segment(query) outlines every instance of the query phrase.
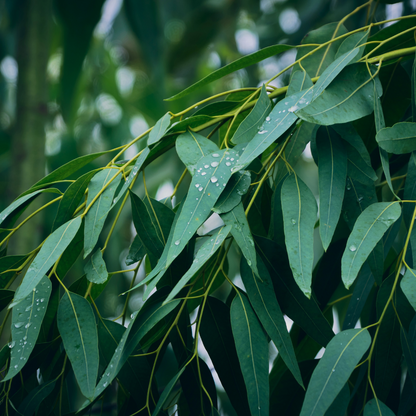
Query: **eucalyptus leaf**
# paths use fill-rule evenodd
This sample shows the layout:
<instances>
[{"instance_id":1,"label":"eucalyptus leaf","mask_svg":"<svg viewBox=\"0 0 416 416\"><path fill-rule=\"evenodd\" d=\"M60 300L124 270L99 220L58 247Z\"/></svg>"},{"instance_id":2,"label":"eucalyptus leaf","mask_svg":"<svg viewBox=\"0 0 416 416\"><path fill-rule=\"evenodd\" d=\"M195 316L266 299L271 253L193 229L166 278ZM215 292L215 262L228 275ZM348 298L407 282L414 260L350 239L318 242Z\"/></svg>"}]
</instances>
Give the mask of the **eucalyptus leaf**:
<instances>
[{"instance_id":1,"label":"eucalyptus leaf","mask_svg":"<svg viewBox=\"0 0 416 416\"><path fill-rule=\"evenodd\" d=\"M311 79L306 71L296 71L292 73L290 81L286 95L288 97L300 91L313 87L313 83Z\"/></svg>"},{"instance_id":2,"label":"eucalyptus leaf","mask_svg":"<svg viewBox=\"0 0 416 416\"><path fill-rule=\"evenodd\" d=\"M377 399L373 399L366 403L366 404L364 408L364 416L395 416L392 410L385 405L384 403Z\"/></svg>"},{"instance_id":3,"label":"eucalyptus leaf","mask_svg":"<svg viewBox=\"0 0 416 416\"><path fill-rule=\"evenodd\" d=\"M369 36L370 30L354 33L347 37L342 43L338 49L336 54L335 59L337 59L342 55L355 48L357 48L359 52L354 56L350 63L353 63L359 60L362 56L365 48L365 44Z\"/></svg>"},{"instance_id":4,"label":"eucalyptus leaf","mask_svg":"<svg viewBox=\"0 0 416 416\"><path fill-rule=\"evenodd\" d=\"M157 121L155 125L150 132L149 135L147 142L148 146L152 145L158 142L164 135L168 129L170 124L170 118L171 120L170 114L168 111L164 116Z\"/></svg>"},{"instance_id":5,"label":"eucalyptus leaf","mask_svg":"<svg viewBox=\"0 0 416 416\"><path fill-rule=\"evenodd\" d=\"M376 135L376 139L380 147L386 151L391 153L398 154L409 153L416 150L416 123L406 122L401 122L396 124L392 127L388 127L380 130Z\"/></svg>"},{"instance_id":6,"label":"eucalyptus leaf","mask_svg":"<svg viewBox=\"0 0 416 416\"><path fill-rule=\"evenodd\" d=\"M99 249L92 254L84 268L84 271L88 280L92 283L101 284L105 283L108 278L108 274L106 265L103 259L102 253Z\"/></svg>"},{"instance_id":7,"label":"eucalyptus leaf","mask_svg":"<svg viewBox=\"0 0 416 416\"><path fill-rule=\"evenodd\" d=\"M410 269L407 269L405 274L400 282L400 286L404 294L409 302L415 310L416 312L416 271L412 269L408 268Z\"/></svg>"}]
</instances>

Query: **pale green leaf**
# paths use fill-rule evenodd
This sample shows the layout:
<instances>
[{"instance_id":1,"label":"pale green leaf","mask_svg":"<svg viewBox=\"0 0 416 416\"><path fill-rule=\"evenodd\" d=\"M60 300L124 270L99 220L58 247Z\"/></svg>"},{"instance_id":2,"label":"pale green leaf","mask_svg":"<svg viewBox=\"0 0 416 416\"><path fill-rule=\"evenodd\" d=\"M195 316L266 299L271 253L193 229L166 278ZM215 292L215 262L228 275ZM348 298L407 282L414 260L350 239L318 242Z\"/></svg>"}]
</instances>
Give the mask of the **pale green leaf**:
<instances>
[{"instance_id":1,"label":"pale green leaf","mask_svg":"<svg viewBox=\"0 0 416 416\"><path fill-rule=\"evenodd\" d=\"M384 128L377 133L376 139L380 147L390 153L399 154L409 153L416 150L416 123L406 122L400 122L391 127Z\"/></svg>"},{"instance_id":2,"label":"pale green leaf","mask_svg":"<svg viewBox=\"0 0 416 416\"><path fill-rule=\"evenodd\" d=\"M350 329L339 333L333 338L327 346L324 354L314 371L310 380L301 412L300 416L323 416L348 380L355 367L367 350L371 342L371 337L366 329Z\"/></svg>"},{"instance_id":3,"label":"pale green leaf","mask_svg":"<svg viewBox=\"0 0 416 416\"><path fill-rule=\"evenodd\" d=\"M273 45L260 50L240 58L229 64L213 72L204 78L177 94L167 99L167 101L177 100L206 85L227 75L251 65L263 61L263 60L294 48L292 46L284 45Z\"/></svg>"},{"instance_id":4,"label":"pale green leaf","mask_svg":"<svg viewBox=\"0 0 416 416\"><path fill-rule=\"evenodd\" d=\"M299 384L303 387L303 382L291 340L287 330L286 323L274 293L273 283L266 267L259 257L258 262L259 274L255 274L246 261L242 261L241 266L241 276L252 306L265 330L275 345L285 363Z\"/></svg>"},{"instance_id":5,"label":"pale green leaf","mask_svg":"<svg viewBox=\"0 0 416 416\"><path fill-rule=\"evenodd\" d=\"M11 358L9 370L3 381L9 380L22 370L34 348L40 331L43 319L45 315L52 289L52 285L47 277L45 275L39 283L25 299L13 308L11 329L12 337L12 341L9 345L11 348Z\"/></svg>"},{"instance_id":6,"label":"pale green leaf","mask_svg":"<svg viewBox=\"0 0 416 416\"><path fill-rule=\"evenodd\" d=\"M91 400L94 396L94 390L98 373L99 360L98 341L98 337L94 314L88 301L81 296L70 292L66 292L60 302L58 310L57 319L58 328L67 354L82 394Z\"/></svg>"},{"instance_id":7,"label":"pale green leaf","mask_svg":"<svg viewBox=\"0 0 416 416\"><path fill-rule=\"evenodd\" d=\"M158 142L164 135L168 129L170 124L170 114L168 111L163 117L158 120L152 130L150 131L147 143L148 146L152 145Z\"/></svg>"},{"instance_id":8,"label":"pale green leaf","mask_svg":"<svg viewBox=\"0 0 416 416\"><path fill-rule=\"evenodd\" d=\"M118 169L104 169L97 174L91 179L88 192L87 207L108 183L109 184L106 188L95 201L85 216L84 239L84 259L92 251L96 244L103 227L109 211L112 205L114 195L121 178Z\"/></svg>"},{"instance_id":9,"label":"pale green leaf","mask_svg":"<svg viewBox=\"0 0 416 416\"><path fill-rule=\"evenodd\" d=\"M350 391L347 382L344 386L339 393L328 409L325 414L325 416L336 416L345 415L347 411L350 400Z\"/></svg>"},{"instance_id":10,"label":"pale green leaf","mask_svg":"<svg viewBox=\"0 0 416 416\"><path fill-rule=\"evenodd\" d=\"M348 66L344 68L330 85L326 88L324 92L306 107L296 112L297 116L306 121L323 125L330 125L340 123L346 123L363 117L373 112L374 92L372 81L372 77L369 73L365 64L357 63ZM381 96L382 90L380 81L376 77L375 81L377 86L377 96ZM371 67L372 75L377 70Z\"/></svg>"},{"instance_id":11,"label":"pale green leaf","mask_svg":"<svg viewBox=\"0 0 416 416\"><path fill-rule=\"evenodd\" d=\"M346 248L342 258L342 279L346 288L350 288L363 264L389 227L401 216L401 209L399 203L393 203L381 202L375 203L366 208L358 218L348 239Z\"/></svg>"},{"instance_id":12,"label":"pale green leaf","mask_svg":"<svg viewBox=\"0 0 416 416\"><path fill-rule=\"evenodd\" d=\"M340 137L335 131L327 127L322 127L317 131L316 141L319 163L318 169L319 177L320 218L320 235L324 249L326 250L330 244L340 217L345 188L347 171L347 157Z\"/></svg>"},{"instance_id":13,"label":"pale green leaf","mask_svg":"<svg viewBox=\"0 0 416 416\"><path fill-rule=\"evenodd\" d=\"M395 416L395 415L392 410L385 405L384 403L379 400L375 398L366 403L366 404L364 408L364 416Z\"/></svg>"},{"instance_id":14,"label":"pale green leaf","mask_svg":"<svg viewBox=\"0 0 416 416\"><path fill-rule=\"evenodd\" d=\"M246 297L242 293L237 293L231 305L231 323L238 356L247 391L249 406L252 415L263 416L269 415L269 392L268 369L269 364L268 355L268 344L262 328Z\"/></svg>"},{"instance_id":15,"label":"pale green leaf","mask_svg":"<svg viewBox=\"0 0 416 416\"><path fill-rule=\"evenodd\" d=\"M404 294L409 302L415 310L416 312L416 271L412 269L408 268L400 283L400 286Z\"/></svg>"},{"instance_id":16,"label":"pale green leaf","mask_svg":"<svg viewBox=\"0 0 416 416\"><path fill-rule=\"evenodd\" d=\"M25 299L38 284L51 267L59 258L74 238L82 222L81 216L74 219L67 222L52 233L45 241L42 246L42 247L27 271L19 288L16 292L13 303L9 307L9 308L13 307Z\"/></svg>"},{"instance_id":17,"label":"pale green leaf","mask_svg":"<svg viewBox=\"0 0 416 416\"><path fill-rule=\"evenodd\" d=\"M266 118L270 112L272 107L271 105L271 101L268 96L265 86L263 84L260 95L253 109L247 117L243 121L239 126L231 140L235 144L246 143L253 139Z\"/></svg>"},{"instance_id":18,"label":"pale green leaf","mask_svg":"<svg viewBox=\"0 0 416 416\"><path fill-rule=\"evenodd\" d=\"M248 264L256 275L258 275L256 252L254 245L254 242L242 203L240 203L231 211L221 216L225 224L231 226L231 233L235 241L240 248Z\"/></svg>"},{"instance_id":19,"label":"pale green leaf","mask_svg":"<svg viewBox=\"0 0 416 416\"><path fill-rule=\"evenodd\" d=\"M303 91L301 91L278 102L255 135L245 148L236 165L233 170L235 172L245 168L258 156L285 133L296 121L297 117L294 112L308 105L311 99L313 92L313 88Z\"/></svg>"},{"instance_id":20,"label":"pale green leaf","mask_svg":"<svg viewBox=\"0 0 416 416\"><path fill-rule=\"evenodd\" d=\"M281 200L284 224L285 243L289 257L290 266L295 280L301 290L307 297L311 297L311 286L313 259L313 233L315 224L317 217L317 207L315 198L310 190L296 174L292 174L283 183L281 194Z\"/></svg>"},{"instance_id":21,"label":"pale green leaf","mask_svg":"<svg viewBox=\"0 0 416 416\"><path fill-rule=\"evenodd\" d=\"M88 280L92 283L99 284L103 284L108 278L108 274L106 266L100 249L92 254L84 268L84 271Z\"/></svg>"},{"instance_id":22,"label":"pale green leaf","mask_svg":"<svg viewBox=\"0 0 416 416\"><path fill-rule=\"evenodd\" d=\"M310 77L306 71L296 71L292 73L290 81L286 95L288 97L300 91L313 87L313 83Z\"/></svg>"},{"instance_id":23,"label":"pale green leaf","mask_svg":"<svg viewBox=\"0 0 416 416\"><path fill-rule=\"evenodd\" d=\"M338 49L335 58L336 59L347 52L355 48L357 48L359 51L355 57L354 57L350 63L358 61L362 56L366 45L362 46L366 42L370 32L370 30L354 33L346 38L342 43Z\"/></svg>"},{"instance_id":24,"label":"pale green leaf","mask_svg":"<svg viewBox=\"0 0 416 416\"><path fill-rule=\"evenodd\" d=\"M205 137L192 131L189 131L180 135L179 135L176 141L176 150L179 157L185 165L192 176L194 175L196 168L196 164L201 158L219 150L218 146L213 142Z\"/></svg>"}]
</instances>

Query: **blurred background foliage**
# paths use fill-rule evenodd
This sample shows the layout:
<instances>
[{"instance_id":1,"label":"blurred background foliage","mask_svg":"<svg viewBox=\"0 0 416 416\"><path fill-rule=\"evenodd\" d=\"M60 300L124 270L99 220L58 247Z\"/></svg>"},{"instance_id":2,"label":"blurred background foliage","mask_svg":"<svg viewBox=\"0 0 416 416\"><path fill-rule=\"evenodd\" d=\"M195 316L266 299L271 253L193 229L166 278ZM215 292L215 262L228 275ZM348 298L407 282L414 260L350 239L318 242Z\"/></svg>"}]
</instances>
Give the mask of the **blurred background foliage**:
<instances>
[{"instance_id":1,"label":"blurred background foliage","mask_svg":"<svg viewBox=\"0 0 416 416\"><path fill-rule=\"evenodd\" d=\"M297 50L292 50L226 77L178 101L170 102L163 101L216 69L242 56L277 43L298 44L310 30L340 19L361 4L362 0L130 0L0 0L0 211L45 174L81 155L117 147L128 142L151 126L168 110L179 111L215 93L236 88L259 85L293 62ZM184 169L173 149L146 169L147 186L151 196L159 200L169 195ZM9 254L31 251L51 230L55 207L28 223L9 248ZM126 269L124 261L134 234L128 210L124 210L118 229L112 240L112 250L106 250L108 270ZM128 287L130 276L126 275L112 280L99 299L105 317L118 316L123 305L117 295ZM397 1L380 1L375 16L378 21L412 13L416 8L416 0ZM314 164L307 154L296 168L313 191L317 193L317 183L313 183ZM344 23L351 30L365 25L366 13L365 9ZM67 278L76 281L83 273L81 264L72 269ZM84 171L105 165L107 161L104 155ZM137 310L142 300L137 296L131 299L130 309ZM286 85L288 80L286 74L273 82L276 87ZM124 158L130 159L139 149L133 145ZM138 183L138 194L144 194Z\"/></svg>"}]
</instances>

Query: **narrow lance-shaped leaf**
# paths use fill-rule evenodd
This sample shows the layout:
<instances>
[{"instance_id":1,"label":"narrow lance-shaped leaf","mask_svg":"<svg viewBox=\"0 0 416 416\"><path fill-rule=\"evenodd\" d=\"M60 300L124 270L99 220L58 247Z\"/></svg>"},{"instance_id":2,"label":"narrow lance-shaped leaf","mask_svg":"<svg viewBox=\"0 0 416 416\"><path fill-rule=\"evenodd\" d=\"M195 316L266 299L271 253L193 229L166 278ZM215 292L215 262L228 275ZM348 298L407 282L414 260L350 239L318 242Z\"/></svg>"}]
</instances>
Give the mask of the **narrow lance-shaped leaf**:
<instances>
[{"instance_id":1,"label":"narrow lance-shaped leaf","mask_svg":"<svg viewBox=\"0 0 416 416\"><path fill-rule=\"evenodd\" d=\"M416 78L415 80L416 74L416 55L414 60L412 68L411 85L411 90L412 104L411 102L412 108L412 119L415 123L416 121Z\"/></svg>"},{"instance_id":2,"label":"narrow lance-shaped leaf","mask_svg":"<svg viewBox=\"0 0 416 416\"><path fill-rule=\"evenodd\" d=\"M93 283L97 284L101 284L107 281L108 275L106 265L103 259L102 253L99 248L96 252L94 252L85 266L84 271L88 280Z\"/></svg>"},{"instance_id":3,"label":"narrow lance-shaped leaf","mask_svg":"<svg viewBox=\"0 0 416 416\"><path fill-rule=\"evenodd\" d=\"M297 117L294 112L308 105L311 100L313 92L313 88L303 91L301 91L278 102L271 112L266 118L264 123L253 138L248 144L233 170L235 173L248 165L258 156L285 133L296 121Z\"/></svg>"},{"instance_id":4,"label":"narrow lance-shaped leaf","mask_svg":"<svg viewBox=\"0 0 416 416\"><path fill-rule=\"evenodd\" d=\"M320 234L324 249L327 250L332 238L339 220L344 196L347 171L347 159L342 140L334 130L326 127L321 127L318 131L316 141L319 158L319 164L318 168L319 176L320 218Z\"/></svg>"},{"instance_id":5,"label":"narrow lance-shaped leaf","mask_svg":"<svg viewBox=\"0 0 416 416\"><path fill-rule=\"evenodd\" d=\"M347 155L348 165L347 170L350 177L358 181L363 184L371 186L378 178L374 170L370 165L366 163L360 152L356 148L346 141L344 141L344 147L346 151Z\"/></svg>"},{"instance_id":6,"label":"narrow lance-shaped leaf","mask_svg":"<svg viewBox=\"0 0 416 416\"><path fill-rule=\"evenodd\" d=\"M399 154L409 153L416 150L416 123L406 122L399 122L392 127L388 127L381 130L376 134L376 139L380 147L390 153Z\"/></svg>"},{"instance_id":7,"label":"narrow lance-shaped leaf","mask_svg":"<svg viewBox=\"0 0 416 416\"><path fill-rule=\"evenodd\" d=\"M221 216L225 224L231 226L231 233L246 259L248 264L256 275L258 275L256 253L254 243L242 202L231 211Z\"/></svg>"},{"instance_id":8,"label":"narrow lance-shaped leaf","mask_svg":"<svg viewBox=\"0 0 416 416\"><path fill-rule=\"evenodd\" d=\"M243 121L239 126L234 135L231 141L235 144L246 143L250 141L256 134L260 126L261 126L271 110L271 101L268 96L265 86L263 84L260 95L253 109L247 117Z\"/></svg>"},{"instance_id":9,"label":"narrow lance-shaped leaf","mask_svg":"<svg viewBox=\"0 0 416 416\"><path fill-rule=\"evenodd\" d=\"M286 96L288 97L300 91L313 87L313 83L310 77L306 71L295 71L291 76L290 82L287 91Z\"/></svg>"},{"instance_id":10,"label":"narrow lance-shaped leaf","mask_svg":"<svg viewBox=\"0 0 416 416\"><path fill-rule=\"evenodd\" d=\"M178 136L175 143L177 153L179 157L185 165L192 176L193 176L196 170L196 164L201 158L219 150L218 146L213 142L205 137L192 131L189 131Z\"/></svg>"},{"instance_id":11,"label":"narrow lance-shaped leaf","mask_svg":"<svg viewBox=\"0 0 416 416\"><path fill-rule=\"evenodd\" d=\"M412 269L408 268L400 283L400 286L404 294L411 305L415 310L416 312L416 271Z\"/></svg>"},{"instance_id":12,"label":"narrow lance-shaped leaf","mask_svg":"<svg viewBox=\"0 0 416 416\"><path fill-rule=\"evenodd\" d=\"M366 404L364 408L364 416L395 416L394 412L382 402L378 399L375 399L375 398L366 403Z\"/></svg>"},{"instance_id":13,"label":"narrow lance-shaped leaf","mask_svg":"<svg viewBox=\"0 0 416 416\"><path fill-rule=\"evenodd\" d=\"M415 349L407 335L403 327L401 325L400 330L400 336L402 349L403 353L407 366L408 370L407 377L409 377L415 389L416 389L416 354Z\"/></svg>"},{"instance_id":14,"label":"narrow lance-shaped leaf","mask_svg":"<svg viewBox=\"0 0 416 416\"><path fill-rule=\"evenodd\" d=\"M221 246L223 242L228 235L231 229L231 225L227 225L222 227L215 233L210 237L204 243L198 251L189 270L185 273L169 294L164 303L165 305L172 300L188 282L207 262L217 251ZM145 291L144 299L148 294L148 290Z\"/></svg>"},{"instance_id":15,"label":"narrow lance-shaped leaf","mask_svg":"<svg viewBox=\"0 0 416 416\"><path fill-rule=\"evenodd\" d=\"M362 57L365 47L364 43L366 42L369 34L370 33L370 29L364 32L358 32L351 35L346 38L342 43L338 49L335 58L337 59L343 54L347 52L352 49L357 48L359 51L351 61L350 63L353 63L357 61Z\"/></svg>"},{"instance_id":16,"label":"narrow lance-shaped leaf","mask_svg":"<svg viewBox=\"0 0 416 416\"><path fill-rule=\"evenodd\" d=\"M281 199L284 223L285 242L293 275L296 282L300 288L307 297L311 297L311 286L313 259L313 233L317 215L317 207L315 198L310 190L295 173L286 179L282 186Z\"/></svg>"},{"instance_id":17,"label":"narrow lance-shaped leaf","mask_svg":"<svg viewBox=\"0 0 416 416\"><path fill-rule=\"evenodd\" d=\"M278 350L287 366L299 384L303 387L303 382L291 340L287 330L286 323L274 293L273 284L266 267L259 257L259 275L255 275L252 269L248 266L247 262L243 260L241 264L241 276L249 297L251 304L264 328Z\"/></svg>"},{"instance_id":18,"label":"narrow lance-shaped leaf","mask_svg":"<svg viewBox=\"0 0 416 416\"><path fill-rule=\"evenodd\" d=\"M98 173L91 179L88 193L87 206L89 205L103 188L107 184L112 180L110 185L103 191L91 207L85 216L84 239L84 259L92 251L96 244L113 201L114 194L120 181L121 177L120 175L113 180L112 179L120 172L116 169L105 169Z\"/></svg>"},{"instance_id":19,"label":"narrow lance-shaped leaf","mask_svg":"<svg viewBox=\"0 0 416 416\"><path fill-rule=\"evenodd\" d=\"M58 328L61 335L65 350L71 363L76 378L81 391L84 396L90 399L94 396L94 390L98 373L99 358L97 329L93 312L89 302L83 297L70 292L66 292L60 302L57 317Z\"/></svg>"},{"instance_id":20,"label":"narrow lance-shaped leaf","mask_svg":"<svg viewBox=\"0 0 416 416\"><path fill-rule=\"evenodd\" d=\"M176 100L183 97L200 88L216 80L220 79L229 74L259 62L270 57L286 51L292 49L292 46L284 45L273 45L260 50L251 54L245 56L213 72L204 78L177 94L167 99L169 101Z\"/></svg>"},{"instance_id":21,"label":"narrow lance-shaped leaf","mask_svg":"<svg viewBox=\"0 0 416 416\"><path fill-rule=\"evenodd\" d=\"M51 292L52 285L47 277L43 277L36 287L23 301L13 308L11 329L12 337L12 342L8 345L11 349L11 358L9 371L3 381L9 380L22 370L35 346L47 308Z\"/></svg>"},{"instance_id":22,"label":"narrow lance-shaped leaf","mask_svg":"<svg viewBox=\"0 0 416 416\"><path fill-rule=\"evenodd\" d=\"M327 346L324 354L313 373L310 381L308 387L300 416L323 416L331 404L348 380L355 367L369 347L371 342L371 337L366 329L350 329L339 333L333 338Z\"/></svg>"},{"instance_id":23,"label":"narrow lance-shaped leaf","mask_svg":"<svg viewBox=\"0 0 416 416\"><path fill-rule=\"evenodd\" d=\"M346 288L350 288L363 264L389 227L401 216L401 209L399 203L386 203L380 202L371 205L359 216L349 237L347 242L347 246L342 258L342 279Z\"/></svg>"},{"instance_id":24,"label":"narrow lance-shaped leaf","mask_svg":"<svg viewBox=\"0 0 416 416\"><path fill-rule=\"evenodd\" d=\"M225 187L231 176L231 171L235 164L239 154L233 150L222 150L204 157L198 162L196 171L192 179L191 185L180 216L175 227L173 237L173 244L170 246L167 258L166 265L169 266L172 262L180 253L198 229L209 216L214 205Z\"/></svg>"},{"instance_id":25,"label":"narrow lance-shaped leaf","mask_svg":"<svg viewBox=\"0 0 416 416\"><path fill-rule=\"evenodd\" d=\"M81 217L77 217L61 226L48 237L43 244L41 249L28 269L18 290L16 291L14 301L9 307L9 308L13 307L25 299L38 284L53 264L56 262L75 236L80 226L82 221Z\"/></svg>"},{"instance_id":26,"label":"narrow lance-shaped leaf","mask_svg":"<svg viewBox=\"0 0 416 416\"><path fill-rule=\"evenodd\" d=\"M231 323L238 356L246 387L251 414L261 416L269 414L269 403L268 360L268 344L262 328L246 297L242 294L238 293L234 299L231 306Z\"/></svg>"},{"instance_id":27,"label":"narrow lance-shaped leaf","mask_svg":"<svg viewBox=\"0 0 416 416\"><path fill-rule=\"evenodd\" d=\"M344 123L358 119L370 114L373 110L373 98L374 90L371 82L372 78L369 73L366 65L361 63L355 63L344 68L330 85L326 88L324 92L306 107L296 112L297 116L306 121L323 125L330 125L340 123ZM375 81L377 86L377 96L381 96L382 90L380 81L376 77ZM377 70L371 67L372 75Z\"/></svg>"},{"instance_id":28,"label":"narrow lance-shaped leaf","mask_svg":"<svg viewBox=\"0 0 416 416\"><path fill-rule=\"evenodd\" d=\"M148 146L152 145L158 142L164 135L169 127L170 123L170 114L168 111L163 117L158 120L153 128L149 134L149 136L147 142Z\"/></svg>"}]
</instances>

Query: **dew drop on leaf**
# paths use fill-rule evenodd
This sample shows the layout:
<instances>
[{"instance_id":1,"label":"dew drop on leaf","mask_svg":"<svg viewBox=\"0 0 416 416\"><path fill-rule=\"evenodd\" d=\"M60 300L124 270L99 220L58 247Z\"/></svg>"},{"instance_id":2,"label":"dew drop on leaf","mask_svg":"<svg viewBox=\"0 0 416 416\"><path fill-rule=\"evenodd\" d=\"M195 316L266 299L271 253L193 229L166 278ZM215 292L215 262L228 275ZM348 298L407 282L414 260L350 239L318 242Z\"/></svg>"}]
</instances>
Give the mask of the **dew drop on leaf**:
<instances>
[{"instance_id":1,"label":"dew drop on leaf","mask_svg":"<svg viewBox=\"0 0 416 416\"><path fill-rule=\"evenodd\" d=\"M211 165L213 167L217 167L219 163L217 162L212 162Z\"/></svg>"},{"instance_id":2,"label":"dew drop on leaf","mask_svg":"<svg viewBox=\"0 0 416 416\"><path fill-rule=\"evenodd\" d=\"M180 240L176 240L178 241L175 241L175 245L178 246L180 244Z\"/></svg>"},{"instance_id":3,"label":"dew drop on leaf","mask_svg":"<svg viewBox=\"0 0 416 416\"><path fill-rule=\"evenodd\" d=\"M219 180L214 176L212 176L210 180L211 180L212 183L215 183Z\"/></svg>"},{"instance_id":4,"label":"dew drop on leaf","mask_svg":"<svg viewBox=\"0 0 416 416\"><path fill-rule=\"evenodd\" d=\"M355 245L351 245L349 248L350 251L355 252L356 250L356 246Z\"/></svg>"}]
</instances>

